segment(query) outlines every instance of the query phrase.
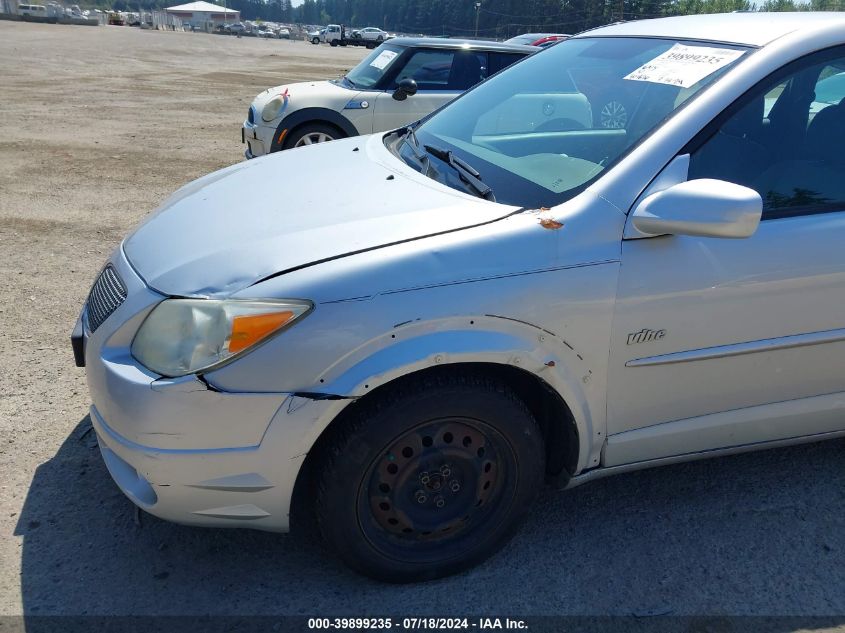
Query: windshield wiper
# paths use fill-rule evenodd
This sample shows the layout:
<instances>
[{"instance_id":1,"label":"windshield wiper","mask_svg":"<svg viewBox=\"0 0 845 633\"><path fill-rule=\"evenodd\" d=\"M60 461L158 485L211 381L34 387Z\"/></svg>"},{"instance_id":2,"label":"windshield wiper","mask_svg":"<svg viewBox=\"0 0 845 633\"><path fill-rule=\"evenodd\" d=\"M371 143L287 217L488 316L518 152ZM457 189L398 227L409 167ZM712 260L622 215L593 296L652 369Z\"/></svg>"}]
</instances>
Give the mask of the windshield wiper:
<instances>
[{"instance_id":1,"label":"windshield wiper","mask_svg":"<svg viewBox=\"0 0 845 633\"><path fill-rule=\"evenodd\" d=\"M480 197L493 202L496 201L492 188L487 185L481 180L481 176L478 171L465 161L454 155L452 151L429 145L424 145L424 148L427 152L451 166L458 174L461 180L472 188L476 193Z\"/></svg>"},{"instance_id":2,"label":"windshield wiper","mask_svg":"<svg viewBox=\"0 0 845 633\"><path fill-rule=\"evenodd\" d=\"M354 88L358 87L357 86L353 81L348 78L348 75L343 75L343 79L347 82Z\"/></svg>"},{"instance_id":3,"label":"windshield wiper","mask_svg":"<svg viewBox=\"0 0 845 633\"><path fill-rule=\"evenodd\" d=\"M399 144L399 148L404 144L406 144L410 147L414 156L422 166L424 175L428 175L429 162L429 158L427 154L419 149L420 147L414 131L415 123L406 127L404 133L400 139Z\"/></svg>"}]
</instances>

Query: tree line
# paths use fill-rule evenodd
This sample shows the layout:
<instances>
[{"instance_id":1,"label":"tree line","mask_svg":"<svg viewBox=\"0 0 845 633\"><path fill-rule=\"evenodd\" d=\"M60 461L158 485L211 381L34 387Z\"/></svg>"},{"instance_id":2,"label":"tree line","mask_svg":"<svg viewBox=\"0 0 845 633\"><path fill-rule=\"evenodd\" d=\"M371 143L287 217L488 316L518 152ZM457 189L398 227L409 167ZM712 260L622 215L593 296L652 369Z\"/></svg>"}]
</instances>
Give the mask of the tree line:
<instances>
[{"instance_id":1,"label":"tree line","mask_svg":"<svg viewBox=\"0 0 845 633\"><path fill-rule=\"evenodd\" d=\"M809 4L788 0L767 0L757 8L750 0L482 0L477 10L475 0L307 0L293 11L296 21L309 24L341 23L357 27L376 26L386 30L412 34L474 36L484 37L504 38L526 32L575 33L616 21L693 14L747 11L845 10L845 0L810 0ZM234 0L248 3L260 0Z\"/></svg>"},{"instance_id":2,"label":"tree line","mask_svg":"<svg viewBox=\"0 0 845 633\"><path fill-rule=\"evenodd\" d=\"M757 6L750 0L481 0L478 9L476 0L306 0L299 7L293 7L290 0L225 0L227 8L239 10L243 19L320 25L339 23L355 27L376 26L393 32L442 36L476 36L487 38L505 38L527 32L575 33L616 21L682 15L757 10L762 11L845 10L845 0L811 0L807 3L790 0L766 0ZM182 0L113 0L112 7L117 10L146 10L179 4ZM110 0L94 0L95 4L107 4ZM215 1L222 5L224 0Z\"/></svg>"}]
</instances>

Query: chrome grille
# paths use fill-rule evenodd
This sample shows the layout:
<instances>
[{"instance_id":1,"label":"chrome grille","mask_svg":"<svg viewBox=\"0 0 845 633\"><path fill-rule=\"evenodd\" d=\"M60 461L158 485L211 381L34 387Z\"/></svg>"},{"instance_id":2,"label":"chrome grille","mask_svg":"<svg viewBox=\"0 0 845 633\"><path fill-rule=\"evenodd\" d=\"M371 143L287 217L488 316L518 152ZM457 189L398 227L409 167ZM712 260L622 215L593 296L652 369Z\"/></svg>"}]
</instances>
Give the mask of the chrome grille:
<instances>
[{"instance_id":1,"label":"chrome grille","mask_svg":"<svg viewBox=\"0 0 845 633\"><path fill-rule=\"evenodd\" d=\"M122 280L113 267L109 265L102 272L93 285L86 302L86 310L89 329L92 333L126 300L127 292Z\"/></svg>"}]
</instances>

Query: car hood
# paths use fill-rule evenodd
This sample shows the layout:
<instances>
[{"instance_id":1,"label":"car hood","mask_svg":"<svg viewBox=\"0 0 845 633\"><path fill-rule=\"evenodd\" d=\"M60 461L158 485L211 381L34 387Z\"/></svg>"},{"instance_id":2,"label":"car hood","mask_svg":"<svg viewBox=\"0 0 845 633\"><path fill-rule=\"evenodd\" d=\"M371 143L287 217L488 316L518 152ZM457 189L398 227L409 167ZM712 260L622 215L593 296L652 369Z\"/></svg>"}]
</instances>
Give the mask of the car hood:
<instances>
[{"instance_id":1,"label":"car hood","mask_svg":"<svg viewBox=\"0 0 845 633\"><path fill-rule=\"evenodd\" d=\"M354 99L361 92L358 90L345 88L332 81L323 80L281 85L270 88L258 94L251 105L255 108L259 123L267 123L260 119L263 108L271 99L284 94L288 95L288 104L277 119L281 118L282 113L285 117L292 112L307 107L329 107L339 109L349 101Z\"/></svg>"},{"instance_id":2,"label":"car hood","mask_svg":"<svg viewBox=\"0 0 845 633\"><path fill-rule=\"evenodd\" d=\"M124 254L151 288L168 295L215 297L226 296L275 274L363 251L494 221L512 214L518 208L485 201L444 186L414 171L386 150L379 134L289 150L235 165L202 178L180 189L124 242Z\"/></svg>"}]
</instances>

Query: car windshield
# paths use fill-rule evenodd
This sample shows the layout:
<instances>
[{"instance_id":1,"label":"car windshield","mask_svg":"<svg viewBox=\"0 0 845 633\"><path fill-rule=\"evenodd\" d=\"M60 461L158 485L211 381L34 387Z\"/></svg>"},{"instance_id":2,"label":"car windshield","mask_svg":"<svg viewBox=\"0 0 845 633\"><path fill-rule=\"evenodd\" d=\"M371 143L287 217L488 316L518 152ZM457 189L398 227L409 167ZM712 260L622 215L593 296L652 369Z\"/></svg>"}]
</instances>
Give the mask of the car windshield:
<instances>
[{"instance_id":1,"label":"car windshield","mask_svg":"<svg viewBox=\"0 0 845 633\"><path fill-rule=\"evenodd\" d=\"M372 88L389 69L403 51L403 47L387 44L383 44L369 53L362 61L344 77L354 88Z\"/></svg>"},{"instance_id":2,"label":"car windshield","mask_svg":"<svg viewBox=\"0 0 845 633\"><path fill-rule=\"evenodd\" d=\"M454 167L454 158L472 169L492 192L483 197L527 208L552 207L575 196L629 151L676 110L734 64L748 51L744 48L729 45L650 38L593 38L570 39L524 60L476 87L419 125L412 140L397 134L385 138L392 151L414 168L454 188L477 193L478 187L468 188L466 175Z\"/></svg>"}]
</instances>

